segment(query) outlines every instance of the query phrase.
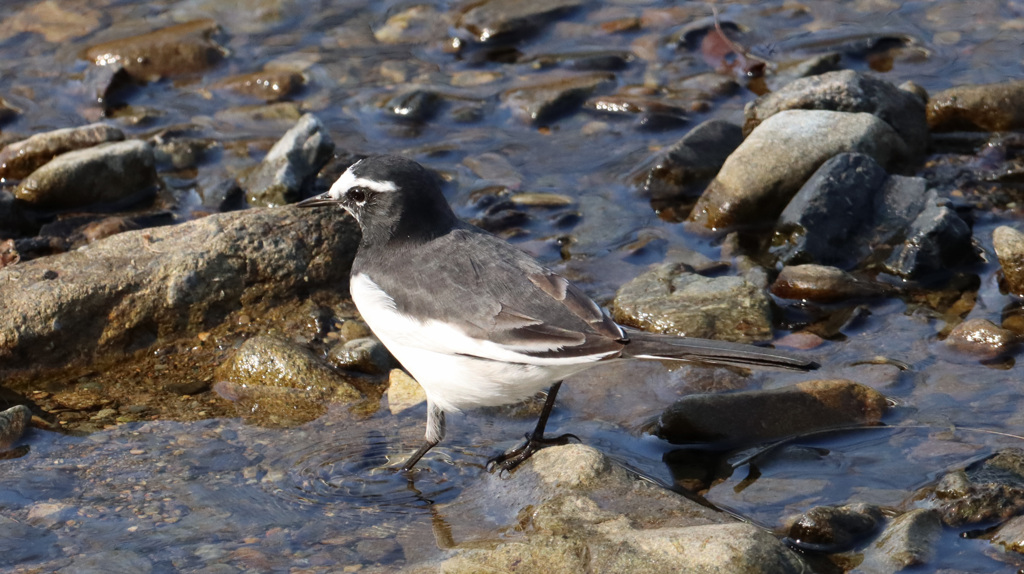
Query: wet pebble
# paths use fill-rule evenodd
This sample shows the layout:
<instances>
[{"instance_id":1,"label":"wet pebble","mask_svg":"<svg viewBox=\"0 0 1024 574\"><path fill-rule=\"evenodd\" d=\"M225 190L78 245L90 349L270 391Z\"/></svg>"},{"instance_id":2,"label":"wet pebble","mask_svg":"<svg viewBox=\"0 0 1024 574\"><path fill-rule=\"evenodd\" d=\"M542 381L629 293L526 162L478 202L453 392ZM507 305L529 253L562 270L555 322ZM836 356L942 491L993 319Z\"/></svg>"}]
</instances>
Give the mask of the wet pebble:
<instances>
[{"instance_id":1,"label":"wet pebble","mask_svg":"<svg viewBox=\"0 0 1024 574\"><path fill-rule=\"evenodd\" d=\"M859 503L845 506L820 506L812 508L791 521L791 525L787 529L787 537L800 547L812 551L822 551L832 553L847 551L857 545L876 530L882 521L882 512L877 506Z\"/></svg>"},{"instance_id":2,"label":"wet pebble","mask_svg":"<svg viewBox=\"0 0 1024 574\"><path fill-rule=\"evenodd\" d=\"M633 279L619 289L612 304L613 316L617 322L653 332L743 342L758 342L770 340L772 335L771 315L769 298L762 289L742 278L734 276L706 277L685 270L685 266L677 264L663 264Z\"/></svg>"},{"instance_id":3,"label":"wet pebble","mask_svg":"<svg viewBox=\"0 0 1024 574\"><path fill-rule=\"evenodd\" d=\"M63 153L93 146L103 143L124 140L124 134L120 129L106 124L99 123L80 127L60 129L37 134L23 140L9 144L0 151L0 179L22 179L55 157Z\"/></svg>"},{"instance_id":4,"label":"wet pebble","mask_svg":"<svg viewBox=\"0 0 1024 574\"><path fill-rule=\"evenodd\" d=\"M328 351L328 360L338 368L347 369L369 374L382 374L387 372L395 366L395 360L381 342L375 338L367 337L344 341L334 346Z\"/></svg>"},{"instance_id":5,"label":"wet pebble","mask_svg":"<svg viewBox=\"0 0 1024 574\"><path fill-rule=\"evenodd\" d=\"M156 179L154 153L151 145L138 139L103 144L62 154L31 173L18 187L15 193L17 198L39 209L71 209L97 203L109 203L123 201L130 201L155 191Z\"/></svg>"},{"instance_id":6,"label":"wet pebble","mask_svg":"<svg viewBox=\"0 0 1024 574\"><path fill-rule=\"evenodd\" d=\"M385 104L384 108L389 115L396 119L412 122L424 122L433 118L438 112L443 101L441 96L437 91L427 88L415 88L389 97Z\"/></svg>"},{"instance_id":7,"label":"wet pebble","mask_svg":"<svg viewBox=\"0 0 1024 574\"><path fill-rule=\"evenodd\" d=\"M966 469L949 472L939 482L925 499L930 505L938 510L944 524L955 526L987 524L1002 522L1024 512L1024 450L1017 448L1006 448L986 459L969 465Z\"/></svg>"},{"instance_id":8,"label":"wet pebble","mask_svg":"<svg viewBox=\"0 0 1024 574\"><path fill-rule=\"evenodd\" d=\"M232 76L221 80L212 85L211 89L227 90L238 94L271 102L282 100L292 95L302 88L305 83L305 78L301 73L285 70L263 70L263 71Z\"/></svg>"},{"instance_id":9,"label":"wet pebble","mask_svg":"<svg viewBox=\"0 0 1024 574\"><path fill-rule=\"evenodd\" d=\"M700 394L688 395L665 410L648 428L651 433L674 444L705 442L729 444L747 444L853 425L877 423L888 410L887 397L871 388L848 380L817 380L765 391L748 391L724 394Z\"/></svg>"},{"instance_id":10,"label":"wet pebble","mask_svg":"<svg viewBox=\"0 0 1024 574\"><path fill-rule=\"evenodd\" d=\"M1000 264L1006 288L1011 293L1017 295L1024 295L1024 234L1012 227L1006 226L1000 226L993 231L992 243Z\"/></svg>"},{"instance_id":11,"label":"wet pebble","mask_svg":"<svg viewBox=\"0 0 1024 574\"><path fill-rule=\"evenodd\" d=\"M31 410L27 407L23 405L16 405L8 409L0 412L0 452L7 450L14 444L20 440L29 426L32 416Z\"/></svg>"},{"instance_id":12,"label":"wet pebble","mask_svg":"<svg viewBox=\"0 0 1024 574\"><path fill-rule=\"evenodd\" d=\"M306 114L275 143L257 169L243 180L240 185L246 192L246 198L251 206L277 206L297 201L304 187L312 183L321 167L330 159L334 149L334 144L321 122L311 114Z\"/></svg>"},{"instance_id":13,"label":"wet pebble","mask_svg":"<svg viewBox=\"0 0 1024 574\"><path fill-rule=\"evenodd\" d=\"M995 132L1017 130L1024 128L1024 81L1017 80L1003 83L955 87L937 93L928 101L927 112L928 125L935 131L946 131L967 130Z\"/></svg>"},{"instance_id":14,"label":"wet pebble","mask_svg":"<svg viewBox=\"0 0 1024 574\"><path fill-rule=\"evenodd\" d=\"M472 4L459 16L455 24L456 33L463 39L481 43L499 43L536 33L539 29L555 20L557 16L584 5L583 0L487 0Z\"/></svg>"},{"instance_id":15,"label":"wet pebble","mask_svg":"<svg viewBox=\"0 0 1024 574\"><path fill-rule=\"evenodd\" d=\"M884 285L861 279L838 268L813 264L786 265L770 287L772 294L785 299L803 300L827 303L856 298L885 296L894 290Z\"/></svg>"},{"instance_id":16,"label":"wet pebble","mask_svg":"<svg viewBox=\"0 0 1024 574\"><path fill-rule=\"evenodd\" d=\"M385 22L373 31L374 38L379 42L385 44L423 44L443 39L451 22L450 12L441 12L433 5L417 4L402 9L389 16Z\"/></svg>"},{"instance_id":17,"label":"wet pebble","mask_svg":"<svg viewBox=\"0 0 1024 574\"><path fill-rule=\"evenodd\" d=\"M901 138L910 157L920 157L925 151L929 142L928 127L925 119L924 102L917 95L900 89L886 81L850 70L842 70L796 80L777 91L761 97L748 105L745 110L746 120L743 131L748 134L769 117L784 110L828 110L851 113L869 113L888 123Z\"/></svg>"},{"instance_id":18,"label":"wet pebble","mask_svg":"<svg viewBox=\"0 0 1024 574\"><path fill-rule=\"evenodd\" d=\"M917 279L928 275L947 271L958 266L972 263L978 260L978 254L974 247L972 232L969 224L960 217L947 200L939 199L935 190L930 190L925 197L925 207L908 228L902 243L895 246L894 250L884 264L886 269L892 274L909 279Z\"/></svg>"},{"instance_id":19,"label":"wet pebble","mask_svg":"<svg viewBox=\"0 0 1024 574\"><path fill-rule=\"evenodd\" d=\"M688 121L688 106L663 97L625 94L612 94L589 98L584 104L584 108L608 115L635 118L639 127L647 129L669 129L681 126Z\"/></svg>"},{"instance_id":20,"label":"wet pebble","mask_svg":"<svg viewBox=\"0 0 1024 574\"><path fill-rule=\"evenodd\" d=\"M744 141L740 126L721 120L708 120L698 125L685 136L658 155L651 167L642 169L634 178L639 187L653 199L665 199L678 197L690 193L716 175L728 157Z\"/></svg>"},{"instance_id":21,"label":"wet pebble","mask_svg":"<svg viewBox=\"0 0 1024 574\"><path fill-rule=\"evenodd\" d=\"M225 54L225 50L213 40L213 35L221 29L214 20L205 19L178 24L140 35L111 41L95 45L86 49L85 56L97 66L120 65L134 78L144 81L150 81L166 76L191 74L204 71L220 60Z\"/></svg>"},{"instance_id":22,"label":"wet pebble","mask_svg":"<svg viewBox=\"0 0 1024 574\"><path fill-rule=\"evenodd\" d=\"M102 12L84 5L73 6L65 6L55 0L45 0L27 4L24 8L8 16L0 26L0 39L6 40L20 33L27 32L40 34L45 41L52 43L63 43L92 33L100 26L103 16Z\"/></svg>"},{"instance_id":23,"label":"wet pebble","mask_svg":"<svg viewBox=\"0 0 1024 574\"><path fill-rule=\"evenodd\" d=\"M687 220L702 228L718 229L745 224L754 224L774 220L809 177L826 161L839 153L848 152L865 153L884 165L903 153L904 144L897 133L887 124L873 115L865 113L850 113L822 110L785 110L772 115L760 124L727 159L716 177L704 192Z\"/></svg>"},{"instance_id":24,"label":"wet pebble","mask_svg":"<svg viewBox=\"0 0 1024 574\"><path fill-rule=\"evenodd\" d=\"M1014 332L996 325L987 319L973 318L962 322L952 329L945 341L947 347L981 360L991 360L999 357L1013 350L1021 340L1020 336Z\"/></svg>"},{"instance_id":25,"label":"wet pebble","mask_svg":"<svg viewBox=\"0 0 1024 574\"><path fill-rule=\"evenodd\" d=\"M588 96L598 89L611 83L614 79L613 75L605 73L571 74L552 72L539 77L533 77L518 84L502 93L501 98L504 105L510 109L514 117L527 123L540 124L555 120L562 115L578 108Z\"/></svg>"},{"instance_id":26,"label":"wet pebble","mask_svg":"<svg viewBox=\"0 0 1024 574\"><path fill-rule=\"evenodd\" d=\"M942 531L942 526L937 512L927 509L915 509L895 518L885 529L874 543L863 552L863 560L852 572L864 574L887 574L901 571L912 566L926 564L935 553Z\"/></svg>"}]
</instances>

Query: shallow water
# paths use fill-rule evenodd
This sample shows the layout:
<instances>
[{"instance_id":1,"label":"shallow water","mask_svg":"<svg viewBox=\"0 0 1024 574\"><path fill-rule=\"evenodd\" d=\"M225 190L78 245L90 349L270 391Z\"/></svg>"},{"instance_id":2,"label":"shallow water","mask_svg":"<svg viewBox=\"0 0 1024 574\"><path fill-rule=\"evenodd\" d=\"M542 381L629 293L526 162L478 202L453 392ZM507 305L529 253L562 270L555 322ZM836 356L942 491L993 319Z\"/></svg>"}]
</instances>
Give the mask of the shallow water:
<instances>
[{"instance_id":1,"label":"shallow water","mask_svg":"<svg viewBox=\"0 0 1024 574\"><path fill-rule=\"evenodd\" d=\"M377 46L369 32L408 2L262 0L155 2L61 1L61 9L94 17L96 24L77 37L51 42L34 32L0 33L2 95L23 113L2 129L6 137L87 123L82 91L84 47L194 18L213 17L225 31L217 37L231 54L205 73L163 80L133 90L113 120L133 136L185 124L224 147L196 170L163 175L170 188L158 200L182 219L192 218L205 184L235 176L240 168L253 164L291 121L254 121L223 110L253 101L207 88L222 77L257 70L271 62L302 62L309 84L292 99L324 121L341 151L406 153L448 176L446 192L461 216L478 219L487 209L479 191L499 181L515 191L559 193L574 199L569 207L531 207L509 236L606 303L620 285L653 264L690 249L718 259L719 245L661 217L629 185L630 172L689 129L639 130L634 120L581 111L543 126L529 126L513 118L495 95L536 70L529 64L508 65L449 54L444 34L420 45ZM418 446L426 411L422 406L392 417L385 411L360 420L334 410L314 422L289 430L257 428L234 419L126 424L81 438L34 430L23 440L32 450L21 459L0 461L0 508L18 524L2 523L0 568L51 570L94 556L103 564L147 562L155 573L224 564L243 570L331 569L373 564L387 570L443 554L474 517L445 516L436 505L453 500L483 474L486 459L515 442L534 422L494 411L449 417L449 437L422 462L413 482L387 468ZM874 386L898 403L885 422L902 428L813 436L780 446L744 463L706 494L709 501L771 529L785 516L818 505L860 501L907 508L913 491L1004 446L1021 446L1024 429L1020 367L998 368L951 356L939 340L943 319L895 299L868 304L864 317L842 328L843 336L811 351L826 364L813 378L845 377ZM808 32L840 30L841 40L880 30L912 39L901 50L844 57L845 67L874 71L896 84L911 80L932 91L960 84L1002 81L1020 74L1024 3L862 1L720 3L721 17L747 26L750 51L780 62L818 51ZM549 429L571 433L650 478L670 486L674 477L661 458L676 448L634 430L680 395L697 390L776 387L812 377L772 373L737 379L723 371L654 364L606 367L568 380ZM711 69L697 54L665 45L686 19L711 15L705 3L662 4L642 1L596 2L546 28L519 48L530 55L597 49L631 50L642 55L616 74L619 86L671 81ZM481 111L477 121L461 123L452 117L459 104L448 101L422 126L394 120L377 105L383 98L415 84L444 86ZM965 539L948 530L940 554L926 570L998 571L1022 561L999 553L984 540ZM1009 299L998 292L992 262L967 270L980 276L981 286L972 316L998 320ZM688 127L712 117L738 121L753 91L743 88L690 115ZM511 167L503 177L481 178L463 161L486 153L499 153ZM1011 208L980 215L974 232L991 258L991 229L1020 215ZM596 34L597 23L638 15L647 16L650 28L619 34ZM476 86L451 88L451 76L497 72L497 80ZM862 364L878 356L907 363L911 370ZM40 504L67 505L53 520L28 516L46 515ZM40 4L16 0L3 6L10 15ZM803 310L783 301L785 317L798 317ZM503 533L481 525L477 537L500 537Z\"/></svg>"}]
</instances>

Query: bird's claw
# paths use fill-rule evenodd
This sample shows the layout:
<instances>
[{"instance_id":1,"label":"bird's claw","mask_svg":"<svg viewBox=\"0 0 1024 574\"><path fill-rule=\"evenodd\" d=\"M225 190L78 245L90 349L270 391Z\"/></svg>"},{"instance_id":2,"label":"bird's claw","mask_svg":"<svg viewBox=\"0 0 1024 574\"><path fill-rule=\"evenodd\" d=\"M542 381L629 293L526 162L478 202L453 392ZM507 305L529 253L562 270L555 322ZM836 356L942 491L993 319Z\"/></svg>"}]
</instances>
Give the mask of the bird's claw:
<instances>
[{"instance_id":1,"label":"bird's claw","mask_svg":"<svg viewBox=\"0 0 1024 574\"><path fill-rule=\"evenodd\" d=\"M493 472L498 468L502 474L510 472L538 451L549 446L556 446L568 444L573 439L578 442L582 442L577 435L568 433L555 437L548 438L536 437L527 432L524 442L488 460L486 468L487 472Z\"/></svg>"}]
</instances>

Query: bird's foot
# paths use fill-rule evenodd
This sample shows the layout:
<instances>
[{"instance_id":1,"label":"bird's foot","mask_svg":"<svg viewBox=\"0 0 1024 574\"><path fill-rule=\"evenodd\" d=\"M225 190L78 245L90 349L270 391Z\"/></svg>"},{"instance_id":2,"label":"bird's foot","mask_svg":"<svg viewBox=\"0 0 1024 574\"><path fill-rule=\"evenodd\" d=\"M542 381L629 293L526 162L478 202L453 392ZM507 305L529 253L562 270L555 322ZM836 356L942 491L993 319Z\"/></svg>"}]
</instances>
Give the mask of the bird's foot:
<instances>
[{"instance_id":1,"label":"bird's foot","mask_svg":"<svg viewBox=\"0 0 1024 574\"><path fill-rule=\"evenodd\" d=\"M498 455L488 460L486 468L489 473L499 468L501 472L510 472L538 451L549 446L567 445L572 439L581 442L578 436L569 433L550 438L536 437L528 432L525 436L526 440L521 444Z\"/></svg>"}]
</instances>

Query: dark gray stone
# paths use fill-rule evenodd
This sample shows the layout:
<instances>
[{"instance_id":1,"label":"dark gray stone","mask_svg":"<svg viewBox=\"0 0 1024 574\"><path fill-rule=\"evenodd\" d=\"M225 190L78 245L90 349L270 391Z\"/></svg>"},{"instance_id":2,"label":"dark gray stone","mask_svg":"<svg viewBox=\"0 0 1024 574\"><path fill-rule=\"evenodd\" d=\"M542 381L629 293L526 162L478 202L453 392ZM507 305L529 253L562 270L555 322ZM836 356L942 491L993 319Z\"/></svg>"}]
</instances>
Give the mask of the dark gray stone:
<instances>
[{"instance_id":1,"label":"dark gray stone","mask_svg":"<svg viewBox=\"0 0 1024 574\"><path fill-rule=\"evenodd\" d=\"M843 506L821 506L810 509L793 520L787 531L787 538L801 548L813 551L834 553L848 550L855 546L876 530L882 521L881 509L876 506L864 504L855 504Z\"/></svg>"},{"instance_id":2,"label":"dark gray stone","mask_svg":"<svg viewBox=\"0 0 1024 574\"><path fill-rule=\"evenodd\" d=\"M586 4L581 0L486 0L472 5L458 19L455 26L457 34L464 39L480 43L500 43L531 35L560 15Z\"/></svg>"},{"instance_id":3,"label":"dark gray stone","mask_svg":"<svg viewBox=\"0 0 1024 574\"><path fill-rule=\"evenodd\" d=\"M721 120L708 120L698 125L685 136L662 153L655 161L654 165L638 176L638 182L642 190L653 199L663 199L677 197L692 191L694 186L703 184L715 176L728 157L743 141L742 129L737 125Z\"/></svg>"},{"instance_id":4,"label":"dark gray stone","mask_svg":"<svg viewBox=\"0 0 1024 574\"><path fill-rule=\"evenodd\" d=\"M553 72L524 82L505 91L501 97L503 104L512 111L513 116L527 123L541 123L554 120L563 115L579 108L587 97L600 87L611 84L614 80L614 75L606 73L569 74Z\"/></svg>"},{"instance_id":5,"label":"dark gray stone","mask_svg":"<svg viewBox=\"0 0 1024 574\"><path fill-rule=\"evenodd\" d=\"M899 237L925 207L925 184L924 179L890 176L876 161L868 155L845 153L829 159L809 178L781 213L776 226L776 245L772 250L783 263L792 264L811 262L848 269L856 265L872 254L876 245Z\"/></svg>"},{"instance_id":6,"label":"dark gray stone","mask_svg":"<svg viewBox=\"0 0 1024 574\"><path fill-rule=\"evenodd\" d=\"M315 181L317 172L326 164L334 150L334 144L321 122L311 114L305 114L275 144L255 171L239 183L246 192L246 198L251 206L278 206L297 201L300 197L304 188Z\"/></svg>"},{"instance_id":7,"label":"dark gray stone","mask_svg":"<svg viewBox=\"0 0 1024 574\"><path fill-rule=\"evenodd\" d=\"M927 194L925 207L907 230L904 242L896 247L885 263L886 270L898 276L912 279L947 270L952 267L972 263L978 260L978 255L973 246L971 228L956 212L947 205L941 204L933 190Z\"/></svg>"},{"instance_id":8,"label":"dark gray stone","mask_svg":"<svg viewBox=\"0 0 1024 574\"><path fill-rule=\"evenodd\" d=\"M915 565L926 564L935 551L942 529L937 511L926 509L914 509L898 517L884 530L875 543L865 550L863 561L851 572L859 574L893 574Z\"/></svg>"}]
</instances>

